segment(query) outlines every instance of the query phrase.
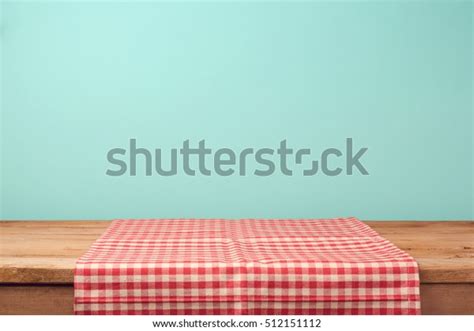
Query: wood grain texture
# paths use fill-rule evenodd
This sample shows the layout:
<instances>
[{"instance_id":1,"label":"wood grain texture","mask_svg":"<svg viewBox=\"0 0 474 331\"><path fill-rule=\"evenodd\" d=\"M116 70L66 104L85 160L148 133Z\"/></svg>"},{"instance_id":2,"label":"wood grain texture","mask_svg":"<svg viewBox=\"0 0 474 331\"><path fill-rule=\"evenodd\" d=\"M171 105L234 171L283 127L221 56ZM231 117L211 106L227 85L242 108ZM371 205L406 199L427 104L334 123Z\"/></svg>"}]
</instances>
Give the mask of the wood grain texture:
<instances>
[{"instance_id":1,"label":"wood grain texture","mask_svg":"<svg viewBox=\"0 0 474 331\"><path fill-rule=\"evenodd\" d=\"M39 315L46 315L53 314L58 315L73 314L73 289L72 285L38 285L34 286L28 285L5 285L0 285L0 314ZM421 287L421 306L422 314L474 314L474 284L423 284Z\"/></svg>"},{"instance_id":2,"label":"wood grain texture","mask_svg":"<svg viewBox=\"0 0 474 331\"><path fill-rule=\"evenodd\" d=\"M27 283L44 284L72 284L75 260L88 249L91 244L100 236L110 223L109 221L0 221L0 283L12 283L23 284ZM425 284L432 283L474 283L474 221L443 222L383 221L371 221L366 223L384 237L412 255L419 262L421 282Z\"/></svg>"},{"instance_id":3,"label":"wood grain texture","mask_svg":"<svg viewBox=\"0 0 474 331\"><path fill-rule=\"evenodd\" d=\"M73 314L73 289L72 285L45 285L41 286L37 285L33 286L29 285L0 285L0 315L68 315Z\"/></svg>"},{"instance_id":4,"label":"wood grain texture","mask_svg":"<svg viewBox=\"0 0 474 331\"><path fill-rule=\"evenodd\" d=\"M461 284L422 284L420 289L421 299L421 306L422 314L427 315L474 315L474 284L470 283L463 283Z\"/></svg>"}]
</instances>

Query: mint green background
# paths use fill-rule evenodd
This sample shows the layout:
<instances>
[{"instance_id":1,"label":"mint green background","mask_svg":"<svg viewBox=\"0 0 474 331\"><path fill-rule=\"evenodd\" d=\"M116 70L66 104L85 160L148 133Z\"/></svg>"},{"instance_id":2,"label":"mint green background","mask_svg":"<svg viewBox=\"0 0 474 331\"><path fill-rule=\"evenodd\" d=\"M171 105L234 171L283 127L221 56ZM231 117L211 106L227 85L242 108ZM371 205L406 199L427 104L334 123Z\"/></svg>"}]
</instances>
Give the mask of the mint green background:
<instances>
[{"instance_id":1,"label":"mint green background","mask_svg":"<svg viewBox=\"0 0 474 331\"><path fill-rule=\"evenodd\" d=\"M473 6L471 2L388 2L171 3L56 3L44 2L2 2L1 39L2 72L1 133L1 219L106 219L118 217L325 217L353 215L363 219L473 219L473 122L472 83ZM187 138L195 143L202 138L213 148L275 147L284 138L295 148L311 147L316 152L328 147L343 148L345 137L353 137L356 145L370 148L363 161L371 176L306 177L275 175L269 177L241 176L109 177L104 174L108 166L105 156L109 148L126 146L132 136L144 147L177 147Z\"/></svg>"}]
</instances>

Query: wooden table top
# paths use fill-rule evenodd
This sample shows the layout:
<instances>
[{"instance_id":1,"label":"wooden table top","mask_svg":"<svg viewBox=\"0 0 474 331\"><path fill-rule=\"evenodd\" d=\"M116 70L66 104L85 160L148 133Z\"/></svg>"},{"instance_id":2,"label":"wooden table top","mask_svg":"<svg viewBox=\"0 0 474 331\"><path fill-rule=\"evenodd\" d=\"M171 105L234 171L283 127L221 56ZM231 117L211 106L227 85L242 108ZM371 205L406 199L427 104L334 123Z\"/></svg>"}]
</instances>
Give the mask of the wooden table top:
<instances>
[{"instance_id":1,"label":"wooden table top","mask_svg":"<svg viewBox=\"0 0 474 331\"><path fill-rule=\"evenodd\" d=\"M103 232L111 221L0 221L0 283L45 284L72 284L75 260L86 251L89 247ZM436 221L367 221L366 223L381 235L412 255L420 265L420 275L422 283L474 283L474 221L452 221L448 222Z\"/></svg>"}]
</instances>

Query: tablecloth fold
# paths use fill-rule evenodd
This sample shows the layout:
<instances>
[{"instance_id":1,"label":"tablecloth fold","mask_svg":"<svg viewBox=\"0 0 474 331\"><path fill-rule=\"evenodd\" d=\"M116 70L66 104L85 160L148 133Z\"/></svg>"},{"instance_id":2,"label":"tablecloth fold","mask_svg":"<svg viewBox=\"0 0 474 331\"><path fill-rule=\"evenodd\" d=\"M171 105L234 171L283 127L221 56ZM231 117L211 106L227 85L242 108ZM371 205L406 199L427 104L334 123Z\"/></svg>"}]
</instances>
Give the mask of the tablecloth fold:
<instances>
[{"instance_id":1,"label":"tablecloth fold","mask_svg":"<svg viewBox=\"0 0 474 331\"><path fill-rule=\"evenodd\" d=\"M355 218L332 219L285 220L265 220L249 219L237 220L181 219L115 220L105 232L76 263L74 283L75 292L74 303L76 314L313 314L420 314L418 265L414 259Z\"/></svg>"}]
</instances>

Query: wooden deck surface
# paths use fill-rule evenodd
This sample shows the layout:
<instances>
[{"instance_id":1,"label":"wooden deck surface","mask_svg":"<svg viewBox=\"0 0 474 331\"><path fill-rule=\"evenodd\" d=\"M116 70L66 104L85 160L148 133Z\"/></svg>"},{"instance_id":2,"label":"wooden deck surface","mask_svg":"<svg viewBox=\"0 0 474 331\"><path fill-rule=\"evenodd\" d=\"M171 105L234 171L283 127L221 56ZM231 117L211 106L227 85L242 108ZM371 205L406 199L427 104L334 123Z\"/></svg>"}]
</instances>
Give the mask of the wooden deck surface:
<instances>
[{"instance_id":1,"label":"wooden deck surface","mask_svg":"<svg viewBox=\"0 0 474 331\"><path fill-rule=\"evenodd\" d=\"M97 239L110 223L109 221L45 221L41 222L25 221L0 221L0 283L23 283L68 284L73 283L73 272L75 261ZM384 237L412 255L420 265L421 283L474 283L474 221L451 222L371 221L366 223Z\"/></svg>"},{"instance_id":2,"label":"wooden deck surface","mask_svg":"<svg viewBox=\"0 0 474 331\"><path fill-rule=\"evenodd\" d=\"M109 221L0 221L0 314L72 314L73 286L73 272L76 259L87 250L90 246L103 232L110 223ZM438 222L386 221L371 221L366 223L384 237L412 255L418 262L420 269L422 310L423 314L474 314L474 221Z\"/></svg>"}]
</instances>

